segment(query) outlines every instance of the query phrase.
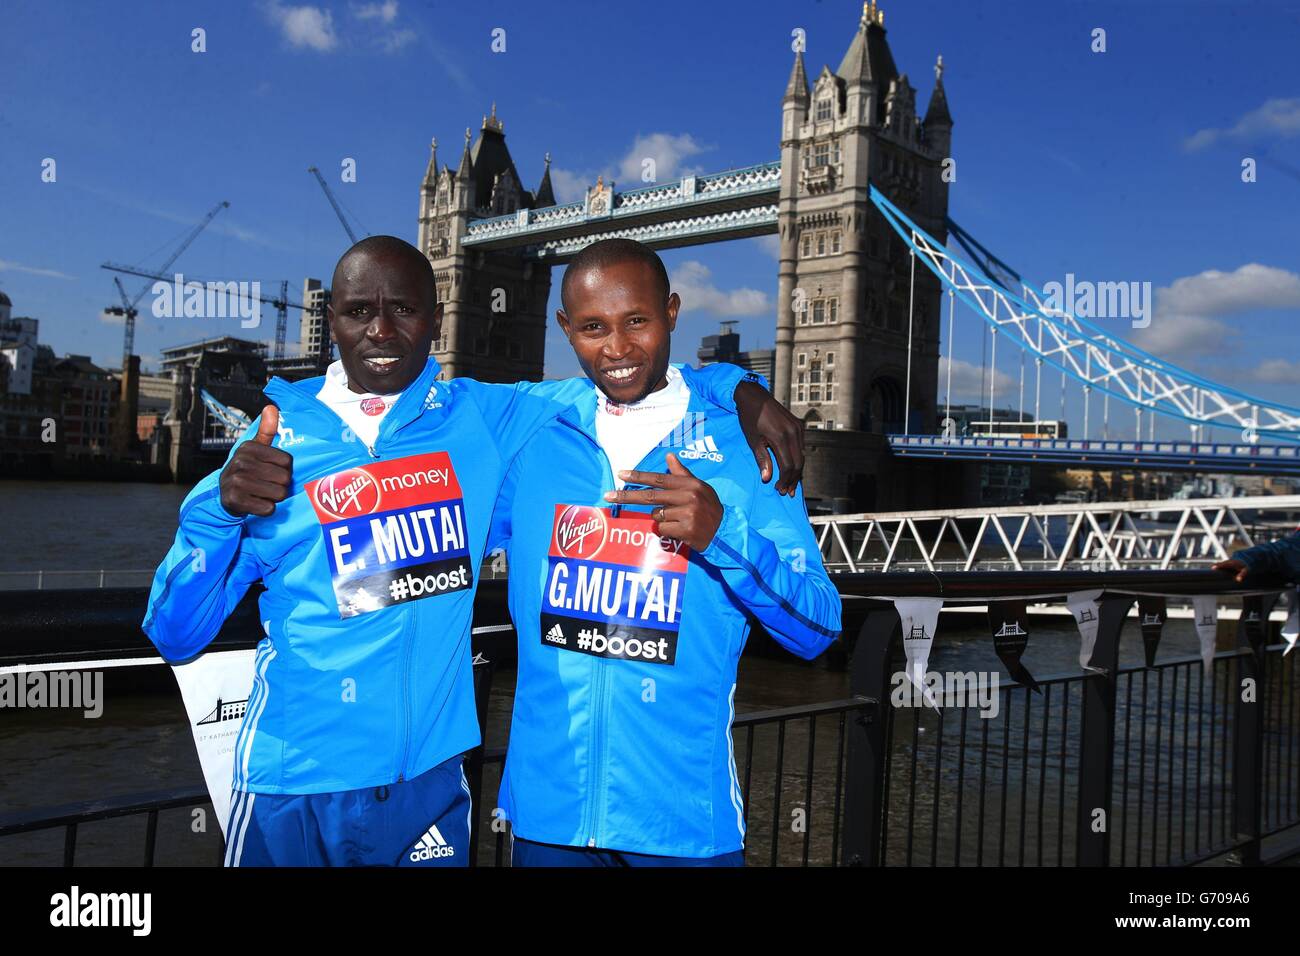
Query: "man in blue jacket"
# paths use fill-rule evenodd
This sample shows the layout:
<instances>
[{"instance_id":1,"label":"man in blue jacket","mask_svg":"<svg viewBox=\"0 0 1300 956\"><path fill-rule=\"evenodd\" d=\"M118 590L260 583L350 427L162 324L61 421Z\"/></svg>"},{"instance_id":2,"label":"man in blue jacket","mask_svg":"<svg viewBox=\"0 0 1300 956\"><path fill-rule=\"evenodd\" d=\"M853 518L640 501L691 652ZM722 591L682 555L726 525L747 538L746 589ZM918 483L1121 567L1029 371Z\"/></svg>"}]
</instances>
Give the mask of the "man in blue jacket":
<instances>
[{"instance_id":1,"label":"man in blue jacket","mask_svg":"<svg viewBox=\"0 0 1300 956\"><path fill-rule=\"evenodd\" d=\"M1235 552L1231 558L1213 565L1211 569L1232 575L1237 583L1245 583L1250 575L1276 577L1291 582L1300 582L1300 531L1280 539Z\"/></svg>"},{"instance_id":2,"label":"man in blue jacket","mask_svg":"<svg viewBox=\"0 0 1300 956\"><path fill-rule=\"evenodd\" d=\"M480 741L473 696L470 638L473 598L491 513L507 464L542 423L593 389L585 379L501 387L463 379L438 382L439 364L428 353L442 320L432 268L419 250L393 237L371 237L350 248L335 269L329 321L342 358L321 377L291 384L274 378L264 391L272 402L235 447L225 467L201 480L183 502L176 541L156 573L143 627L165 659L176 664L200 655L254 581L265 582L259 613L267 634L256 650L253 685L237 740L226 858L227 865L466 865L471 808L461 755ZM732 366L707 379L725 403L743 374Z\"/></svg>"},{"instance_id":3,"label":"man in blue jacket","mask_svg":"<svg viewBox=\"0 0 1300 956\"><path fill-rule=\"evenodd\" d=\"M732 742L737 665L753 616L780 643L802 658L816 657L839 635L841 602L825 571L799 489L788 498L762 486L744 454L744 441L735 414L709 399L694 371L669 365L670 339L680 305L657 254L632 240L610 239L588 246L570 263L562 284L563 309L557 317L588 376L597 387L544 427L513 461L488 539L508 547L510 611L518 633L519 666L508 754L499 803L513 827L513 863L520 866L742 865L744 813Z\"/></svg>"}]
</instances>

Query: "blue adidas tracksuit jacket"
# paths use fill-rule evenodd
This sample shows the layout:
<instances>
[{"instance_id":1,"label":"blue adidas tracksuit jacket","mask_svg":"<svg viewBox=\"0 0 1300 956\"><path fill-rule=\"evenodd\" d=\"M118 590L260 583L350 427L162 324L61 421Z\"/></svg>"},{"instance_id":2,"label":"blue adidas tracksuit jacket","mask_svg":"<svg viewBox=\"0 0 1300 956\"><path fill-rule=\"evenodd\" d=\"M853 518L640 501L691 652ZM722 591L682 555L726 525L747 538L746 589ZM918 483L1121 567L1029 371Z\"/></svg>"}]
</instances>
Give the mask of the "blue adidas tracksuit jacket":
<instances>
[{"instance_id":1,"label":"blue adidas tracksuit jacket","mask_svg":"<svg viewBox=\"0 0 1300 956\"><path fill-rule=\"evenodd\" d=\"M440 367L433 358L386 416L372 449L355 438L334 411L315 397L323 378L291 383L274 378L264 391L280 410L280 433L273 444L294 456L290 496L268 517L233 517L220 505L219 470L201 480L182 503L177 538L155 575L143 628L167 661L182 662L202 652L253 581L265 580L259 611L267 634L257 648L254 683L236 745L233 789L263 794L313 794L382 786L411 779L480 743L474 703L470 640L474 590L493 508L508 462L544 422L595 388L585 379L503 386L463 379L435 382ZM745 373L734 366L716 366L705 379L726 402ZM255 421L240 441L257 434Z\"/></svg>"},{"instance_id":2,"label":"blue adidas tracksuit jacket","mask_svg":"<svg viewBox=\"0 0 1300 956\"><path fill-rule=\"evenodd\" d=\"M701 553L657 535L647 506L609 506L602 494L615 487L607 457L595 439L596 392L590 393L541 429L510 466L488 544L506 546L509 560L509 602L519 644L518 678L508 752L499 801L517 836L530 841L677 857L712 857L742 848L745 828L732 742L736 672L752 614L783 645L804 659L817 656L839 635L842 604L823 567L802 497L786 498L761 482L735 414L714 404L701 391L698 373L682 369L692 396L684 423L641 461L639 470L665 471L668 451L716 490L725 513L711 546Z\"/></svg>"}]
</instances>

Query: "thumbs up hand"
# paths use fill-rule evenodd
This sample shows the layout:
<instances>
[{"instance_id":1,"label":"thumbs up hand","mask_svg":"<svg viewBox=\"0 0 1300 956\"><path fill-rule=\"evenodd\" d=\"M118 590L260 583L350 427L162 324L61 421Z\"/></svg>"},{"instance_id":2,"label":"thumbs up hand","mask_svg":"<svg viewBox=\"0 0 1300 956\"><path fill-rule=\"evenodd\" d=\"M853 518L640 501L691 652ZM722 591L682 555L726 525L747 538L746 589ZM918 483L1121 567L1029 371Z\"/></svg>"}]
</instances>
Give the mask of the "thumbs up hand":
<instances>
[{"instance_id":1,"label":"thumbs up hand","mask_svg":"<svg viewBox=\"0 0 1300 956\"><path fill-rule=\"evenodd\" d=\"M228 513L237 516L253 515L265 517L273 514L277 503L288 497L292 476L292 457L289 453L271 446L279 428L279 412L275 405L268 405L263 410L255 437L241 443L222 472L219 483L221 504Z\"/></svg>"}]
</instances>

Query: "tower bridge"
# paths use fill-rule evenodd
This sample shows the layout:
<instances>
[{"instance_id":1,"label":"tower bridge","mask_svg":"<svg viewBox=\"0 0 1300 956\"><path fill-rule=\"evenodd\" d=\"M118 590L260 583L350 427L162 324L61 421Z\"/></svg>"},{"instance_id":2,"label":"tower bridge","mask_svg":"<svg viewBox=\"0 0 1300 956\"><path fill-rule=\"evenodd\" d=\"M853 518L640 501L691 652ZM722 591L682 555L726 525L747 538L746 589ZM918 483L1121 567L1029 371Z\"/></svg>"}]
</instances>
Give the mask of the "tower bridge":
<instances>
[{"instance_id":1,"label":"tower bridge","mask_svg":"<svg viewBox=\"0 0 1300 956\"><path fill-rule=\"evenodd\" d=\"M1261 399L1184 370L1063 309L947 215L954 126L939 55L925 113L918 111L917 91L892 56L879 8L868 2L838 66L809 71L802 50L795 53L781 100L778 158L748 166L622 189L600 177L577 202L556 203L548 153L537 189L526 190L506 144L504 124L494 105L475 138L468 129L456 166L440 163L435 140L420 189L418 241L433 267L444 312L442 334L433 347L447 377L467 375L491 382L542 378L551 272L590 242L619 235L662 250L764 235L778 236L773 392L809 427L805 494L853 510L934 506L955 488L972 487L970 470L985 462L1079 468L1300 475L1300 409ZM993 429L999 343L1022 360L1017 401L1022 424L1043 421L1045 382L1059 374L1063 417L1067 384L1082 396L1082 430L1065 435L956 435L951 423L954 330L958 312L988 336L987 387L980 399ZM1190 428L1186 441L1156 440L1156 417ZM948 373L940 382L940 358L945 345ZM1228 442L1209 430L1228 427Z\"/></svg>"}]
</instances>

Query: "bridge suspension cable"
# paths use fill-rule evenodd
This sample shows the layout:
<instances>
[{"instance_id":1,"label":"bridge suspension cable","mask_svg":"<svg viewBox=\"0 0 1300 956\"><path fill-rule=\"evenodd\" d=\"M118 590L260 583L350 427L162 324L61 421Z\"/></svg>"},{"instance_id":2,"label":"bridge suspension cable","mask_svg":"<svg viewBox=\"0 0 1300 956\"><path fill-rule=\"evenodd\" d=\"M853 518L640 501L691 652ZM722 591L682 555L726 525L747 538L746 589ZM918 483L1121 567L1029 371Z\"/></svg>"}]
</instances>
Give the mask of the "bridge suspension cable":
<instances>
[{"instance_id":1,"label":"bridge suspension cable","mask_svg":"<svg viewBox=\"0 0 1300 956\"><path fill-rule=\"evenodd\" d=\"M1042 290L1030 285L950 220L949 227L962 247L987 264L983 269L957 256L914 223L873 185L869 196L889 224L946 288L981 317L995 331L1003 329L1017 346L1035 357L1039 372L1044 362L1062 372L1062 419L1064 415L1066 379L1072 379L1103 395L1107 431L1110 396L1134 408L1139 440L1144 410L1152 438L1156 414L1189 423L1196 439L1205 425L1242 429L1251 443L1265 437L1290 442L1300 442L1300 408L1265 400L1211 381L1170 363L1110 333L1091 321L1057 307ZM1035 420L1039 419L1040 383L1036 385Z\"/></svg>"}]
</instances>

